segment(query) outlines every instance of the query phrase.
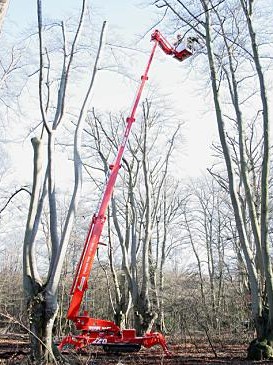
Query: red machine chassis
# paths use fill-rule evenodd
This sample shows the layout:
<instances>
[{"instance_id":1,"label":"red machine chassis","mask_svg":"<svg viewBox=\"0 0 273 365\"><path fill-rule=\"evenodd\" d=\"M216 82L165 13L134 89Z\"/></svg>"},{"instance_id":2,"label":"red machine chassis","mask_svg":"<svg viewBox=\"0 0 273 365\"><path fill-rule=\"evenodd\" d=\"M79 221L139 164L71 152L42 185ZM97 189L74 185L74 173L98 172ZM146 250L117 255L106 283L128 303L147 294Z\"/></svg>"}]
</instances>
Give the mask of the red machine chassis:
<instances>
[{"instance_id":1,"label":"red machine chassis","mask_svg":"<svg viewBox=\"0 0 273 365\"><path fill-rule=\"evenodd\" d=\"M64 338L58 347L61 350L65 348L71 346L77 350L87 347L89 345L102 346L106 351L113 352L136 352L143 346L149 348L155 345L160 345L163 349L166 355L171 355L167 347L165 339L161 333L155 332L147 333L143 336L136 336L136 329L128 329L120 330L113 322L94 319L87 317L82 317L83 320L94 321L93 323L101 323L97 326L90 326L90 330L82 330L82 333L78 335L70 335Z\"/></svg>"},{"instance_id":2,"label":"red machine chassis","mask_svg":"<svg viewBox=\"0 0 273 365\"><path fill-rule=\"evenodd\" d=\"M178 53L157 30L152 34L151 39L154 43L144 74L141 77L141 81L130 116L126 120L127 124L125 129L123 138L116 157L114 164L110 166L110 173L99 209L97 214L94 214L86 239L82 254L77 269L76 275L71 290L72 297L68 311L67 318L74 322L77 330L82 331L79 335L69 335L64 338L59 345L60 350L67 346L71 346L78 350L90 345L100 345L107 351L125 352L129 351L138 351L141 346L148 348L160 344L166 355L170 355L163 334L156 332L148 332L140 337L136 336L136 329L127 329L121 330L114 322L106 320L92 318L88 316L86 311L83 315L79 315L79 311L90 274L102 231L106 218L105 214L110 201L117 176L121 165L121 161L128 138L132 125L135 120L135 115L145 83L148 79L148 73L157 45L159 45L166 54L171 55L181 61L193 54L186 49Z\"/></svg>"}]
</instances>

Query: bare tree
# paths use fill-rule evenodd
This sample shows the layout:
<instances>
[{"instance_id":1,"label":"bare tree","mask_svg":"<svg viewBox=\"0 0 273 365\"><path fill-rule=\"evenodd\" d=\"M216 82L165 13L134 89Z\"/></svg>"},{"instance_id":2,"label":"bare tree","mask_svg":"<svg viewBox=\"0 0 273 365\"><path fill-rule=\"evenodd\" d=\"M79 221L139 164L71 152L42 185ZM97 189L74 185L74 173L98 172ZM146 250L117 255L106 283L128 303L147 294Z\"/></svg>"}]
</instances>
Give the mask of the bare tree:
<instances>
[{"instance_id":1,"label":"bare tree","mask_svg":"<svg viewBox=\"0 0 273 365\"><path fill-rule=\"evenodd\" d=\"M54 96L51 92L50 71L50 57L43 43L43 30L41 0L37 1L40 62L39 69L39 100L42 125L42 131L40 137L35 137L31 140L34 152L33 169L33 184L24 241L23 259L24 269L24 289L28 308L31 333L32 353L33 358L41 363L54 360L52 333L54 324L58 309L57 292L60 277L81 191L82 179L81 144L82 133L89 104L90 96L98 66L99 58L101 51L105 22L102 26L97 53L92 72L89 76L89 82L76 118L74 134L73 150L74 172L74 184L69 206L62 232L58 228L59 223L57 209L56 182L55 178L56 168L55 152L57 143L56 138L57 131L64 122L66 115L65 111L69 86L75 55L77 51L77 46L82 28L86 5L86 1L82 0L82 8L76 31L69 47L67 37L66 28L63 22L59 24L62 40L62 64L60 73L56 104L53 109ZM46 198L48 202L50 254L48 258L49 263L46 275L41 276L37 264L37 244L38 232L43 208L46 204ZM47 162L45 170L43 166L43 143L47 149Z\"/></svg>"},{"instance_id":2,"label":"bare tree","mask_svg":"<svg viewBox=\"0 0 273 365\"><path fill-rule=\"evenodd\" d=\"M142 106L142 121L135 126L133 137L129 142L129 156L123 159L124 172L118 182L112 200L109 223L109 227L113 233L108 233L111 238L110 263L115 291L115 304L113 308L116 320L128 324L132 307L133 311L134 325L139 333L149 330L156 323L157 327L163 329L163 282L165 261L170 251L171 244L166 242L171 235L168 231L168 227L174 220L180 200L177 196L178 189L172 188L167 184L170 166L170 160L180 126L175 130L167 140L162 139L161 144L166 144L166 151L162 154L157 153L159 146L155 143L159 136L160 127L159 120L165 116L157 111L150 101L146 100ZM110 114L109 127L98 114L93 113L87 132L94 141L92 145L96 147L100 157L100 168L106 175L109 168L109 157L119 144L118 126L125 122L124 117L118 118ZM116 248L120 252L116 243L117 239L122 253L120 264L121 274L118 275L113 253ZM160 319L156 320L160 312Z\"/></svg>"},{"instance_id":3,"label":"bare tree","mask_svg":"<svg viewBox=\"0 0 273 365\"><path fill-rule=\"evenodd\" d=\"M255 356L252 351L248 352L250 357L260 356L271 357L271 353L266 346L271 344L272 313L272 272L268 240L268 210L269 130L268 123L269 119L264 70L261 65L257 38L253 24L253 19L256 15L253 5L253 1L240 1L240 3L201 0L192 4L179 1L163 1L155 1L157 7L170 10L175 16L178 21L177 25L184 28L186 32L191 30L204 40L206 47L203 51L207 56L216 118L220 140L228 178L228 188L233 208L240 243L247 269L250 286L251 297L252 315L257 332L258 343L262 341L264 348ZM257 109L253 108L253 115L258 115L261 107L263 114L263 125L261 138L263 146L261 190L261 199L257 201L257 190L252 186L250 177L251 163L247 150L246 142L249 137L246 133L245 120L251 117L247 105L250 100L257 102ZM229 135L231 128L228 122L233 122L236 126L238 135L233 139L237 141L238 151L234 160L234 146ZM238 190L236 165L239 166L239 177L242 184L247 209L243 206ZM230 94L229 107L225 106L224 102L226 94ZM246 224L246 217L249 217L251 230ZM251 242L255 244L254 249Z\"/></svg>"}]
</instances>

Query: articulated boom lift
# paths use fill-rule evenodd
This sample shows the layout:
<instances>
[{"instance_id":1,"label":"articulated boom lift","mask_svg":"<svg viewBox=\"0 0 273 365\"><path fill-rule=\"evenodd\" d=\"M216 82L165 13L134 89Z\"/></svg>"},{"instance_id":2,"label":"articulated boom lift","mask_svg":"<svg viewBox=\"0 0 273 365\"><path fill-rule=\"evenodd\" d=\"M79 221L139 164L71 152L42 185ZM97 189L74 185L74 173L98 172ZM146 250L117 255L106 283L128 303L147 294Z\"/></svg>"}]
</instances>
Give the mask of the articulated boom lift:
<instances>
[{"instance_id":1,"label":"articulated boom lift","mask_svg":"<svg viewBox=\"0 0 273 365\"><path fill-rule=\"evenodd\" d=\"M199 43L197 39L192 37L188 38L187 45L184 45L181 41L183 40L182 39L174 45L172 46L162 35L158 30L155 30L153 34L151 36L151 40L157 41L161 49L168 55L172 55L176 60L180 61L180 62L193 55L195 43Z\"/></svg>"},{"instance_id":2,"label":"articulated boom lift","mask_svg":"<svg viewBox=\"0 0 273 365\"><path fill-rule=\"evenodd\" d=\"M152 35L151 39L154 43L144 74L141 78L141 81L130 116L126 120L127 124L125 129L123 138L116 157L114 164L110 166L110 174L98 212L93 217L88 232L83 250L78 266L75 278L70 293L72 297L68 311L67 318L75 323L76 329L82 333L77 335L68 335L60 342L59 349L61 350L68 345L78 349L82 348L88 345L101 345L105 351L112 352L134 352L139 350L142 346L149 348L158 344L162 346L165 354L170 355L163 334L156 332L149 332L140 337L136 335L136 329L127 329L121 330L114 322L107 320L93 318L89 317L87 312L79 313L84 294L88 286L88 280L102 231L106 218L106 211L109 204L115 183L121 165L121 161L128 138L132 125L135 120L135 114L143 89L145 83L148 79L148 73L157 45L159 45L166 54L171 55L181 61L193 54L188 50L178 51L165 40L157 29Z\"/></svg>"}]
</instances>

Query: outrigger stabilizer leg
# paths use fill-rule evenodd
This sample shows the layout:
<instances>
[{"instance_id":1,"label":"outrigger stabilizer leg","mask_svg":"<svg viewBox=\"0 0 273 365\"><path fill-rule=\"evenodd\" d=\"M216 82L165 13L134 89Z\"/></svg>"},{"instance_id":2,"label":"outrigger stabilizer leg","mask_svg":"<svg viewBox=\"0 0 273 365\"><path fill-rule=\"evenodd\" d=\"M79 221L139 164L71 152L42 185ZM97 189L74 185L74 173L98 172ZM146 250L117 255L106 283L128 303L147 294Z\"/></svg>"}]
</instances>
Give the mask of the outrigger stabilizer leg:
<instances>
[{"instance_id":1,"label":"outrigger stabilizer leg","mask_svg":"<svg viewBox=\"0 0 273 365\"><path fill-rule=\"evenodd\" d=\"M64 338L58 346L59 350L63 350L67 348L72 348L78 350L85 348L89 345L96 346L101 346L105 352L115 353L130 352L138 352L142 346L146 348L150 348L156 345L160 345L167 356L171 356L171 354L167 347L166 341L163 335L158 332L148 332L142 336L136 336L136 329L127 329L121 330L112 322L108 321L109 325L108 329L102 328L97 330L83 331L78 335L69 335ZM114 331L110 329L112 325L115 329Z\"/></svg>"}]
</instances>

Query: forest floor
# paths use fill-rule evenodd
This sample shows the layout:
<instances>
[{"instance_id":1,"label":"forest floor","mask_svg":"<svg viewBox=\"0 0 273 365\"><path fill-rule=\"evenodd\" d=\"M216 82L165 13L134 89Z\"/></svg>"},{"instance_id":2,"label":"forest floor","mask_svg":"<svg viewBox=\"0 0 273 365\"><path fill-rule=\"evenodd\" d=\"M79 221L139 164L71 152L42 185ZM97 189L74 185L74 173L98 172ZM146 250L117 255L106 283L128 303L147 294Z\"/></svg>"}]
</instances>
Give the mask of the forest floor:
<instances>
[{"instance_id":1,"label":"forest floor","mask_svg":"<svg viewBox=\"0 0 273 365\"><path fill-rule=\"evenodd\" d=\"M122 354L118 355L108 354L97 348L92 348L90 354L84 353L79 354L71 353L64 354L71 359L73 364L99 365L174 365L183 364L187 365L224 364L240 365L261 364L273 364L273 361L247 361L246 354L247 344L222 343L221 341L213 345L199 340L198 343L192 343L188 340L178 344L169 344L169 348L173 355L172 357L166 357L158 346L151 349L143 349L137 353L129 354ZM0 365L17 365L32 364L29 360L29 344L26 336L17 334L0 335Z\"/></svg>"}]
</instances>

